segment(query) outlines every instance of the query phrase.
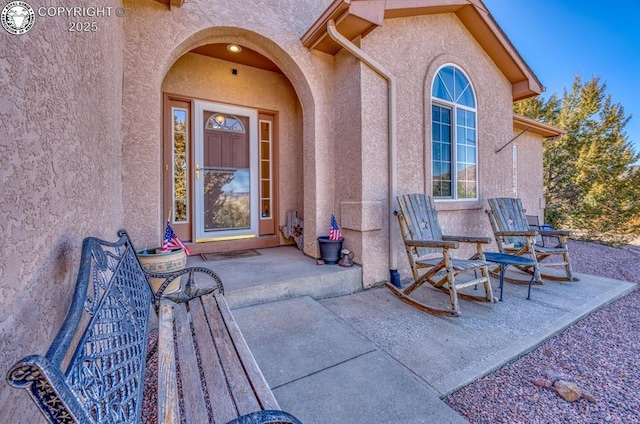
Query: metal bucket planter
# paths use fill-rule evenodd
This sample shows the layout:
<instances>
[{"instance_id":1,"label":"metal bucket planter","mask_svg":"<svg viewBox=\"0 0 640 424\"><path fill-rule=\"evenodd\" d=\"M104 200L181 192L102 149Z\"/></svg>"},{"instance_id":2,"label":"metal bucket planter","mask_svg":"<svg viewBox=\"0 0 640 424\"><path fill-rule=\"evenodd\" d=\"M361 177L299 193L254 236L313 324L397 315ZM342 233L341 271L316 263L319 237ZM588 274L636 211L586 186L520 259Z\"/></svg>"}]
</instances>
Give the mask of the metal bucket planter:
<instances>
[{"instance_id":1,"label":"metal bucket planter","mask_svg":"<svg viewBox=\"0 0 640 424\"><path fill-rule=\"evenodd\" d=\"M317 238L319 244L320 250L320 255L325 264L337 264L340 258L340 253L342 249L343 239L337 240L330 240L328 236L321 236Z\"/></svg>"},{"instance_id":2,"label":"metal bucket planter","mask_svg":"<svg viewBox=\"0 0 640 424\"><path fill-rule=\"evenodd\" d=\"M137 255L144 269L149 272L168 272L180 270L186 268L187 258L185 251L181 248L169 251L161 251L160 247L138 251ZM164 293L172 293L180 290L180 278L175 278L165 290ZM165 279L157 278L150 278L149 281L154 292L158 291Z\"/></svg>"}]
</instances>

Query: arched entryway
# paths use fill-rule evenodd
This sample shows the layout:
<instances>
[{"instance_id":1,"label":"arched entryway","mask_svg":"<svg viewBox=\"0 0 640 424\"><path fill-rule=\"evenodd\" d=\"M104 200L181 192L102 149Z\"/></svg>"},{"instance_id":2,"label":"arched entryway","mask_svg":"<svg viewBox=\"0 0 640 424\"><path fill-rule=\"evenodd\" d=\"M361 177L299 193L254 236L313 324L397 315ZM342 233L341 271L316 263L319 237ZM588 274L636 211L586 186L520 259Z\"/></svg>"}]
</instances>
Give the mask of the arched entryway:
<instances>
[{"instance_id":1,"label":"arched entryway","mask_svg":"<svg viewBox=\"0 0 640 424\"><path fill-rule=\"evenodd\" d=\"M194 35L194 43L184 43L184 53L179 56L167 72L162 83L163 119L162 207L173 228L183 240L191 241L193 253L277 246L284 242L279 228L288 210L304 211L303 139L308 142L310 133L304 124L303 104L312 99L300 97L299 92L308 93L300 71L286 54L270 40L245 30L212 28L210 36ZM297 82L290 79L287 73L299 76Z\"/></svg>"}]
</instances>

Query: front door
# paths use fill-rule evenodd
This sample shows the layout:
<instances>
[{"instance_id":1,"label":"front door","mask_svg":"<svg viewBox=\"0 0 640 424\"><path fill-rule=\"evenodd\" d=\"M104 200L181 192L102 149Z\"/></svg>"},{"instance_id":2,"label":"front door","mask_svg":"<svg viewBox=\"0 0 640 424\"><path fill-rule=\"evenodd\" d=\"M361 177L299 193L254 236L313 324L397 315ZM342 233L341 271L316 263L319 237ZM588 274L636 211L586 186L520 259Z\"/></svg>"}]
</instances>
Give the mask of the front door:
<instances>
[{"instance_id":1,"label":"front door","mask_svg":"<svg viewBox=\"0 0 640 424\"><path fill-rule=\"evenodd\" d=\"M223 249L234 248L228 244L243 239L242 248L277 246L276 224L277 220L277 138L276 113L191 99L170 95L165 95L164 206L175 232L182 240L196 242L228 241L219 245ZM206 250L217 251L216 244Z\"/></svg>"},{"instance_id":2,"label":"front door","mask_svg":"<svg viewBox=\"0 0 640 424\"><path fill-rule=\"evenodd\" d=\"M225 240L257 237L259 233L258 158L258 114L256 110L245 108L200 101L195 101L195 179L194 183L196 214L195 221L196 242Z\"/></svg>"}]
</instances>

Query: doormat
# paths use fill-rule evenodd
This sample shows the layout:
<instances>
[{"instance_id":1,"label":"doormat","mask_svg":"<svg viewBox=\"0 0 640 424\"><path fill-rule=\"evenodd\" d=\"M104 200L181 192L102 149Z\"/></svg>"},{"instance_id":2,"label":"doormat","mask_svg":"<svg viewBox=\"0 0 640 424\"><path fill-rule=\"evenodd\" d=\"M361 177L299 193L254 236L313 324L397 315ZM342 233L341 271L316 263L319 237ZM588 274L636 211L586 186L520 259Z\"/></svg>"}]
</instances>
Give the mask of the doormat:
<instances>
[{"instance_id":1,"label":"doormat","mask_svg":"<svg viewBox=\"0 0 640 424\"><path fill-rule=\"evenodd\" d=\"M200 255L203 261L216 261L232 259L251 257L260 255L260 253L252 249L244 250L213 253L204 253Z\"/></svg>"}]
</instances>

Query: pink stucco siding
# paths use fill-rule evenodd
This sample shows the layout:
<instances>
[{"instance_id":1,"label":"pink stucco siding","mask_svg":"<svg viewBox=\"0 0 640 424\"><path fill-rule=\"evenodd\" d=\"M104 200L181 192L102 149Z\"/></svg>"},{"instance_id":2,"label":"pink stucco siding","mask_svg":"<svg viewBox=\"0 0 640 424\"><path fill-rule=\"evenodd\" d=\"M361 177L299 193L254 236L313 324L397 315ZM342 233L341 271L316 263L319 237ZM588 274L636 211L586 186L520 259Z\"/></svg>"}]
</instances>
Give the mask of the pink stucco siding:
<instances>
[{"instance_id":1,"label":"pink stucco siding","mask_svg":"<svg viewBox=\"0 0 640 424\"><path fill-rule=\"evenodd\" d=\"M123 19L114 17L100 19L98 32L83 34L69 33L65 18L39 18L27 34L16 36L2 31L0 45L0 230L3 242L0 265L0 375L4 376L11 365L24 355L35 352L43 354L61 325L74 286L82 238L91 234L114 239L116 229L123 227L122 180L122 63L124 39ZM3 383L0 387L0 422L41 422L43 418L26 394Z\"/></svg>"}]
</instances>

